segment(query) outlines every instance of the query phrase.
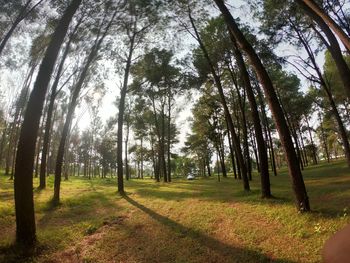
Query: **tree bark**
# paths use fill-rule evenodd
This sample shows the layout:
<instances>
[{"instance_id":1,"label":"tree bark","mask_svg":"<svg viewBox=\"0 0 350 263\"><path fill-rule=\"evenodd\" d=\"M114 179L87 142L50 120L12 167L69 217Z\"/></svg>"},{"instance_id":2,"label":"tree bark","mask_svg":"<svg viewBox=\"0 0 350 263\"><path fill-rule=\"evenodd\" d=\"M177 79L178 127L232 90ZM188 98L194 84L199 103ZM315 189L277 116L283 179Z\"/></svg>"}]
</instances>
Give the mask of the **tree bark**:
<instances>
[{"instance_id":1,"label":"tree bark","mask_svg":"<svg viewBox=\"0 0 350 263\"><path fill-rule=\"evenodd\" d=\"M246 53L251 64L253 66L263 88L269 105L276 124L286 157L288 164L289 175L292 182L292 186L296 200L296 206L299 212L311 211L305 185L304 182L289 130L275 91L271 80L267 72L260 59L252 47L238 27L231 14L222 0L214 0L223 15L230 30L237 42L238 47Z\"/></svg>"},{"instance_id":2,"label":"tree bark","mask_svg":"<svg viewBox=\"0 0 350 263\"><path fill-rule=\"evenodd\" d=\"M350 70L344 58L339 45L338 41L328 26L320 16L312 9L307 5L303 2L309 0L298 0L298 2L304 10L309 17L315 21L324 33L328 39L329 43L320 35L316 28L314 28L315 32L319 35L321 39L324 43L333 58L337 68L346 93L350 100Z\"/></svg>"},{"instance_id":3,"label":"tree bark","mask_svg":"<svg viewBox=\"0 0 350 263\"><path fill-rule=\"evenodd\" d=\"M309 44L298 29L296 25L292 24L293 28L297 34L300 41L304 47L308 55L316 73L319 81L319 83L324 90L331 107L332 111L337 123L341 139L343 143L344 149L345 154L348 166L350 167L350 146L349 141L347 136L347 132L338 110L333 98L333 96L330 90L329 86L324 78L320 69L317 64L316 59L313 53ZM346 64L347 69L349 69L347 66ZM342 54L341 57L343 59ZM350 79L350 74L349 78Z\"/></svg>"},{"instance_id":4,"label":"tree bark","mask_svg":"<svg viewBox=\"0 0 350 263\"><path fill-rule=\"evenodd\" d=\"M117 173L118 191L120 194L124 194L123 168L123 158L122 154L123 150L123 127L125 107L125 100L127 92L128 83L133 54L134 48L135 35L134 34L130 40L130 43L128 55L125 68L124 75L123 85L121 89L119 106L118 119L117 143Z\"/></svg>"},{"instance_id":5,"label":"tree bark","mask_svg":"<svg viewBox=\"0 0 350 263\"><path fill-rule=\"evenodd\" d=\"M242 123L243 143L243 149L246 167L247 167L248 176L249 180L252 180L251 167L250 157L249 153L248 136L247 122L246 118L245 107L244 108L245 102L245 98L242 98L241 94L240 93L236 79L232 70L228 64L228 69L235 86L238 100L239 108L241 112L242 119ZM238 115L236 119L239 119Z\"/></svg>"},{"instance_id":6,"label":"tree bark","mask_svg":"<svg viewBox=\"0 0 350 263\"><path fill-rule=\"evenodd\" d=\"M243 78L244 85L247 93L247 97L250 105L253 122L256 139L258 148L259 160L259 164L261 180L261 190L262 198L272 198L270 187L269 168L267 152L266 145L264 139L259 115L258 108L252 86L250 80L248 72L241 53L238 48L237 44L233 36L231 39L234 45L234 55L237 63L240 70L241 77ZM258 159L257 162L258 165Z\"/></svg>"},{"instance_id":7,"label":"tree bark","mask_svg":"<svg viewBox=\"0 0 350 263\"><path fill-rule=\"evenodd\" d=\"M61 46L68 29L70 23L82 0L72 0L61 19L52 36L51 40L39 69L38 75L29 99L20 134L16 159L16 164L14 186L16 221L16 242L23 245L30 246L34 245L36 238L36 233L34 209L33 194L33 167L36 142L40 119L47 89L53 69L55 63Z\"/></svg>"},{"instance_id":8,"label":"tree bark","mask_svg":"<svg viewBox=\"0 0 350 263\"><path fill-rule=\"evenodd\" d=\"M314 142L313 137L311 132L311 128L307 117L305 115L305 120L306 122L309 135L312 148L313 159L315 166L318 162L317 157L317 153L316 146Z\"/></svg>"},{"instance_id":9,"label":"tree bark","mask_svg":"<svg viewBox=\"0 0 350 263\"><path fill-rule=\"evenodd\" d=\"M12 24L9 30L5 35L1 41L0 44L0 56L1 58L1 54L7 43L10 38L14 32L17 27L20 23L22 21L44 0L41 0L31 8L28 11L27 9L32 0L28 0L21 10L20 11L18 15Z\"/></svg>"},{"instance_id":10,"label":"tree bark","mask_svg":"<svg viewBox=\"0 0 350 263\"><path fill-rule=\"evenodd\" d=\"M296 1L304 10L307 14L309 16L317 22L315 18L316 14L319 18L317 19L322 19L325 24L327 24L328 27L333 30L333 32L337 35L348 51L350 51L350 40L348 36L336 22L327 14L323 8L319 7L319 5L312 0L296 0Z\"/></svg>"},{"instance_id":11,"label":"tree bark","mask_svg":"<svg viewBox=\"0 0 350 263\"><path fill-rule=\"evenodd\" d=\"M68 111L62 133L58 150L57 154L55 171L54 190L54 195L52 201L55 205L59 204L60 198L60 189L62 169L65 147L74 113L78 98L91 65L96 57L99 49L112 23L116 14L116 11L105 28L102 35L100 36L103 25L101 25L99 29L96 37L95 44L93 45L85 63L84 67L81 72L77 83L74 88L73 93Z\"/></svg>"},{"instance_id":12,"label":"tree bark","mask_svg":"<svg viewBox=\"0 0 350 263\"><path fill-rule=\"evenodd\" d=\"M219 77L216 73L214 66L212 63L208 53L204 44L201 40L200 36L195 25L192 17L189 11L189 17L196 36L198 42L205 57L207 61L214 79L214 81L218 90L223 108L224 108L224 114L228 124L232 137L233 142L232 143L235 149L237 159L242 173L243 181L243 186L245 191L250 191L249 181L247 173L247 168L244 161L244 158L239 146L239 141L237 135L235 131L231 114L227 105L226 100L221 83L221 81Z\"/></svg>"},{"instance_id":13,"label":"tree bark","mask_svg":"<svg viewBox=\"0 0 350 263\"><path fill-rule=\"evenodd\" d=\"M58 92L57 90L59 82L63 69L64 64L69 53L70 49L71 42L73 41L73 37L74 33L72 33L66 45L65 50L62 56L53 85L52 84L50 99L47 114L45 126L43 146L41 154L41 160L39 180L39 189L44 189L46 186L46 175L48 154L50 137L52 123L52 119L54 110L54 103ZM77 30L82 20L79 21L75 27L74 32Z\"/></svg>"}]
</instances>

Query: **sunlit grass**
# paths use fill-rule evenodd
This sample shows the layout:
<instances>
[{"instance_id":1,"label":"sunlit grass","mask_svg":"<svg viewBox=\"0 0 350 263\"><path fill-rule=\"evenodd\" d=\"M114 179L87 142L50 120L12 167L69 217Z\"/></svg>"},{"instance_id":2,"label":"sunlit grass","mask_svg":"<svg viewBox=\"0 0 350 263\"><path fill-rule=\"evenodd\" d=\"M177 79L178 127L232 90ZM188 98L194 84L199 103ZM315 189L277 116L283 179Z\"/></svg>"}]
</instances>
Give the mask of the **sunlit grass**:
<instances>
[{"instance_id":1,"label":"sunlit grass","mask_svg":"<svg viewBox=\"0 0 350 263\"><path fill-rule=\"evenodd\" d=\"M271 177L271 187L275 199L267 200L260 198L259 179L256 175L251 183L252 192L248 193L243 191L242 182L231 177L218 182L215 177L189 181L178 179L169 184L163 183L155 183L151 179L139 180L134 179L125 183L127 198L117 195L116 178L100 179L71 178L67 181L62 181L61 204L57 207L53 207L50 202L53 191L53 176L48 177L48 188L42 191L36 190L38 179L34 179L34 188L37 229L40 250L34 256L33 260L39 262L74 262L78 259L87 262L258 262L317 262L321 260L320 253L325 240L337 230L349 222L347 211L350 206L350 171L344 162L336 162L307 168L304 172L305 179L313 212L306 214L296 213L288 175L283 169L277 177ZM15 224L12 182L6 176L0 175L0 261L6 262L19 260L17 253L6 248L14 241L15 231Z\"/></svg>"}]
</instances>

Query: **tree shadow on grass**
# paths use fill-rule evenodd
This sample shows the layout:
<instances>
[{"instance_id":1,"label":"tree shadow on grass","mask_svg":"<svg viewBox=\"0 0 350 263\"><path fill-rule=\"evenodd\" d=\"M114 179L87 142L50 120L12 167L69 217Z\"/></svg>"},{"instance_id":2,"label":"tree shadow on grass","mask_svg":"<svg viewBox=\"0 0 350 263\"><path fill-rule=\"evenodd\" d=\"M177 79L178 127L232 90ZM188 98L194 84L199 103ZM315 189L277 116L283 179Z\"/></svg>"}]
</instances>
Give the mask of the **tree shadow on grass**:
<instances>
[{"instance_id":1,"label":"tree shadow on grass","mask_svg":"<svg viewBox=\"0 0 350 263\"><path fill-rule=\"evenodd\" d=\"M226 244L197 230L192 229L174 221L165 216L161 215L139 203L125 194L124 199L132 205L145 213L155 220L159 222L165 226L169 228L175 233L180 236L184 236L189 237L197 242L202 246L204 246L211 250L215 251L224 257L232 258L232 262L259 262L290 263L294 263L294 261L283 259L273 259L262 253L248 249L244 248L234 247Z\"/></svg>"},{"instance_id":2,"label":"tree shadow on grass","mask_svg":"<svg viewBox=\"0 0 350 263\"><path fill-rule=\"evenodd\" d=\"M22 245L12 244L4 245L0 246L0 262L7 263L27 263L38 262L34 259L43 253L43 251L47 250L47 246L43 245L38 242L33 246L29 247L20 246Z\"/></svg>"},{"instance_id":3,"label":"tree shadow on grass","mask_svg":"<svg viewBox=\"0 0 350 263\"><path fill-rule=\"evenodd\" d=\"M104 193L94 191L90 193L64 199L58 206L51 203L50 201L43 207L39 210L44 214L38 221L38 226L42 227L51 225L53 221L61 221L63 225L65 221L69 222L70 224L77 223L82 221L96 218L96 213L97 211L101 212L103 209L106 210L111 207L116 207L116 204L111 201Z\"/></svg>"}]
</instances>

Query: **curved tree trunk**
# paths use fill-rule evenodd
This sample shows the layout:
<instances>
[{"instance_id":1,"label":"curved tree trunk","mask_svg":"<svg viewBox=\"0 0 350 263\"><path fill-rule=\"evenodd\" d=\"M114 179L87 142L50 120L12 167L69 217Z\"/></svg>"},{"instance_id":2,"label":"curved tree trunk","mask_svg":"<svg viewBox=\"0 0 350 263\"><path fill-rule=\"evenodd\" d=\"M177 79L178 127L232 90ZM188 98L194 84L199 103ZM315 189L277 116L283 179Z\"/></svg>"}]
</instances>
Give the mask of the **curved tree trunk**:
<instances>
[{"instance_id":1,"label":"curved tree trunk","mask_svg":"<svg viewBox=\"0 0 350 263\"><path fill-rule=\"evenodd\" d=\"M96 57L99 49L114 19L116 11L108 23L101 36L103 24L101 24L97 34L95 42L86 60L84 67L81 72L77 83L74 88L73 94L71 100L66 119L63 129L56 159L55 175L54 186L54 195L52 200L53 204L57 205L60 200L60 188L62 169L65 147L70 128L78 98L91 65Z\"/></svg>"},{"instance_id":2,"label":"curved tree trunk","mask_svg":"<svg viewBox=\"0 0 350 263\"><path fill-rule=\"evenodd\" d=\"M322 35L320 35L316 28L314 28L315 32L319 35L321 39L324 43L333 58L337 68L339 72L339 75L342 81L346 93L349 99L350 97L350 70L344 58L339 45L338 41L328 26L320 16L312 9L307 5L303 2L309 0L304 0L302 1L298 0L298 2L302 7L308 16L315 21L324 33L328 39L329 43L324 39Z\"/></svg>"},{"instance_id":3,"label":"curved tree trunk","mask_svg":"<svg viewBox=\"0 0 350 263\"><path fill-rule=\"evenodd\" d=\"M328 99L329 102L332 110L332 114L333 114L336 120L338 126L338 130L340 134L341 139L343 143L344 150L348 166L350 167L350 146L347 134L347 132L336 105L334 101L333 96L327 83L316 61L314 54L311 49L309 44L305 39L301 33L296 26L297 25L292 24L292 25L294 29L297 34L300 41L304 47L316 72L319 82L319 83L324 90ZM344 58L341 55L342 59Z\"/></svg>"},{"instance_id":4,"label":"curved tree trunk","mask_svg":"<svg viewBox=\"0 0 350 263\"><path fill-rule=\"evenodd\" d=\"M229 11L225 5L223 0L214 0L223 15L230 30L237 42L238 47L243 50L246 54L257 75L262 86L276 124L286 157L288 165L289 175L292 182L292 186L296 200L296 206L299 212L310 211L309 199L308 198L302 174L300 169L288 126L286 121L271 80L267 72L260 59L250 44L240 30Z\"/></svg>"},{"instance_id":5,"label":"curved tree trunk","mask_svg":"<svg viewBox=\"0 0 350 263\"><path fill-rule=\"evenodd\" d=\"M133 36L130 43L128 56L124 73L123 85L121 89L119 106L118 119L117 143L117 173L118 191L120 194L124 194L123 168L123 158L122 154L123 150L123 127L125 107L125 100L126 96L129 77L132 60L133 50L134 52L134 46L135 36Z\"/></svg>"},{"instance_id":6,"label":"curved tree trunk","mask_svg":"<svg viewBox=\"0 0 350 263\"><path fill-rule=\"evenodd\" d=\"M77 24L66 45L65 50L62 56L56 75L56 77L51 89L51 93L50 97L45 126L43 146L41 154L41 160L39 180L39 189L44 189L46 186L46 173L49 145L53 114L54 110L54 103L58 92L57 90L59 82L63 69L63 67L70 50L70 46L73 39L74 32L78 29L79 26L83 19L81 19Z\"/></svg>"},{"instance_id":7,"label":"curved tree trunk","mask_svg":"<svg viewBox=\"0 0 350 263\"><path fill-rule=\"evenodd\" d=\"M33 245L36 240L36 233L34 209L33 194L33 167L36 142L40 119L47 89L50 79L57 57L70 23L82 0L72 0L58 24L52 36L51 40L39 69L38 75L28 102L26 111L20 134L16 159L15 177L14 182L15 201L16 223L16 242L22 244L29 246Z\"/></svg>"},{"instance_id":8,"label":"curved tree trunk","mask_svg":"<svg viewBox=\"0 0 350 263\"><path fill-rule=\"evenodd\" d=\"M326 23L328 27L332 29L335 34L337 35L348 51L350 51L350 40L348 36L336 22L316 3L312 0L296 0L296 1L305 11L310 17L314 19L315 15L316 15L320 18ZM312 15L311 12L316 13ZM316 20L315 21L318 23Z\"/></svg>"},{"instance_id":9,"label":"curved tree trunk","mask_svg":"<svg viewBox=\"0 0 350 263\"><path fill-rule=\"evenodd\" d=\"M235 131L231 114L227 105L226 100L221 83L221 81L219 77L216 73L214 66L212 63L208 53L200 37L190 12L189 13L189 17L193 28L195 32L196 37L199 44L207 61L214 79L214 81L218 90L221 102L224 109L224 114L228 124L229 129L231 133L232 139L232 143L234 147L236 155L242 175L243 181L243 186L245 191L250 191L249 181L248 176L247 169L242 152L240 148L239 140Z\"/></svg>"},{"instance_id":10,"label":"curved tree trunk","mask_svg":"<svg viewBox=\"0 0 350 263\"><path fill-rule=\"evenodd\" d=\"M28 0L20 11L18 15L12 24L9 30L1 40L0 43L0 56L1 58L1 54L7 43L10 38L19 24L39 5L45 0L40 0L32 7L28 9L29 6L32 1L33 0Z\"/></svg>"},{"instance_id":11,"label":"curved tree trunk","mask_svg":"<svg viewBox=\"0 0 350 263\"><path fill-rule=\"evenodd\" d=\"M56 206L59 203L60 199L60 188L62 169L64 155L65 151L65 147L71 124L73 118L74 112L79 94L80 90L81 89L77 86L74 91L73 95L68 111L63 129L57 154L56 161L55 173L54 186L54 193L52 201Z\"/></svg>"},{"instance_id":12,"label":"curved tree trunk","mask_svg":"<svg viewBox=\"0 0 350 263\"><path fill-rule=\"evenodd\" d=\"M237 46L236 42L232 36L231 39L234 45L234 55L240 70L240 73L243 80L251 110L255 133L258 149L260 164L261 188L262 194L262 198L272 198L270 187L269 168L267 152L266 145L264 139L257 105L247 69L243 59L243 57Z\"/></svg>"},{"instance_id":13,"label":"curved tree trunk","mask_svg":"<svg viewBox=\"0 0 350 263\"><path fill-rule=\"evenodd\" d=\"M248 176L249 180L252 180L251 165L249 150L248 137L248 132L246 115L245 108L245 95L243 98L239 90L237 81L233 71L230 66L231 65L228 65L228 69L230 73L232 81L234 82L234 84L236 91L238 100L239 108L241 112L242 120L243 141L243 149L245 163L247 168ZM236 119L239 119L238 115Z\"/></svg>"}]
</instances>

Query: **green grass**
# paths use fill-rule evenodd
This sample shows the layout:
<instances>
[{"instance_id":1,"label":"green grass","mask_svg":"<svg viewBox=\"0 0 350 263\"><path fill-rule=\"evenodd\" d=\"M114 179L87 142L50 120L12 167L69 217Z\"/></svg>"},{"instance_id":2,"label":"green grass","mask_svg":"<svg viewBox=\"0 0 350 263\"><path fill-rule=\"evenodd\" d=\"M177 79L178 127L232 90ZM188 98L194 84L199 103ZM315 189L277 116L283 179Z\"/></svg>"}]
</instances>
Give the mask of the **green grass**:
<instances>
[{"instance_id":1,"label":"green grass","mask_svg":"<svg viewBox=\"0 0 350 263\"><path fill-rule=\"evenodd\" d=\"M271 177L271 187L275 200L264 200L260 199L259 178L255 175L251 184L252 191L248 193L243 191L242 182L231 177L218 182L215 177L192 181L176 180L170 184L156 183L151 180L132 180L124 184L128 195L124 198L116 193L116 179L95 179L73 178L62 182L61 203L57 208L51 205L53 178L49 176L48 189L41 191L35 190L35 203L38 241L38 248L25 260L21 252L12 246L15 234L15 224L13 194L13 182L3 175L0 176L0 262L169 262L321 262L320 252L325 241L336 231L350 222L347 211L350 206L350 171L344 162L336 162L308 168L303 172L313 212L305 214L296 213L288 175L283 169L277 177ZM38 186L38 181L34 179L34 186Z\"/></svg>"}]
</instances>

